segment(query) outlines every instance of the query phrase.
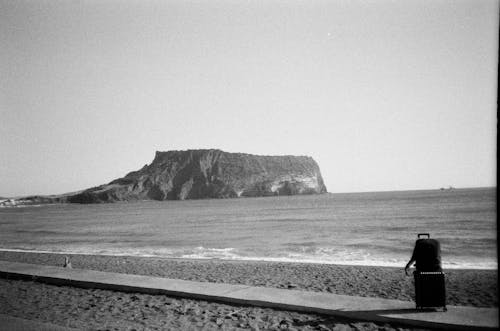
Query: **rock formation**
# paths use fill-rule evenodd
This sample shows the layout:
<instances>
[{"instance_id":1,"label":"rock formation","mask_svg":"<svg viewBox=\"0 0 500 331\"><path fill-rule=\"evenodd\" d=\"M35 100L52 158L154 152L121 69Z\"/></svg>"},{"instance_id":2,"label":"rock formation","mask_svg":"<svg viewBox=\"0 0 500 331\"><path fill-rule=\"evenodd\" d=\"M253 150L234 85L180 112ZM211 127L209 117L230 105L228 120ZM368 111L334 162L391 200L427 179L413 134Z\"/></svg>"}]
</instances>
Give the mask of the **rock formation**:
<instances>
[{"instance_id":1,"label":"rock formation","mask_svg":"<svg viewBox=\"0 0 500 331\"><path fill-rule=\"evenodd\" d=\"M88 203L140 200L175 200L213 198L227 198L326 193L326 189L318 165L311 157L303 156L261 156L238 153L229 153L218 150L196 150L157 152L153 162L137 171L131 172L124 177L114 180L107 184L85 190L72 195L68 195L58 198L57 202Z\"/></svg>"}]
</instances>

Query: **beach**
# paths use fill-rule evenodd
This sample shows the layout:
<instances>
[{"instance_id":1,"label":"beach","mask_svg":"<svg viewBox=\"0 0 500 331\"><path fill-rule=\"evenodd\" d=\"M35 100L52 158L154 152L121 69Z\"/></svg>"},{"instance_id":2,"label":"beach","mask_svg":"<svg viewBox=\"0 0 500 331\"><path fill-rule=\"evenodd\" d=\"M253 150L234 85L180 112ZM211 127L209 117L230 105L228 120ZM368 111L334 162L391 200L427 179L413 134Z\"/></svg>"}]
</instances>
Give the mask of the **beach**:
<instances>
[{"instance_id":1,"label":"beach","mask_svg":"<svg viewBox=\"0 0 500 331\"><path fill-rule=\"evenodd\" d=\"M0 279L1 311L12 316L43 321L72 327L102 330L225 329L277 329L283 321L292 329L315 330L351 329L355 330L398 329L397 327L372 323L349 321L329 317L253 307L243 307L203 301L168 297L161 295L150 295L57 286L25 281ZM170 259L145 257L90 255L68 255L74 268L143 275L207 282L237 284L334 293L348 295L374 297L412 301L414 293L412 277L405 276L403 268L297 263L284 263L253 261ZM447 304L452 305L483 307L498 307L497 270L454 270L446 270ZM63 266L65 255L58 254L0 251L0 260L47 265Z\"/></svg>"}]
</instances>

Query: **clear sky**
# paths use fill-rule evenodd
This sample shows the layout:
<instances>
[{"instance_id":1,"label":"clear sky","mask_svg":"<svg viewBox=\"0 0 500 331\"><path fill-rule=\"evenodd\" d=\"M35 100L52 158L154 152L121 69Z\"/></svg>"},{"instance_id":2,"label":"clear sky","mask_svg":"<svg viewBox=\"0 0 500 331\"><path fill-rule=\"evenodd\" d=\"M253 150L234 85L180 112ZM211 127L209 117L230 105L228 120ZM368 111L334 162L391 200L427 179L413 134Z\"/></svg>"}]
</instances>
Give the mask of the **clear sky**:
<instances>
[{"instance_id":1,"label":"clear sky","mask_svg":"<svg viewBox=\"0 0 500 331\"><path fill-rule=\"evenodd\" d=\"M499 1L480 0L356 1L349 0L307 1L105 1L45 1L0 0L0 196L64 193L106 183L152 161L155 151L207 148L266 155L310 155L318 162L329 192L340 192L488 186L496 186L496 116Z\"/></svg>"}]
</instances>

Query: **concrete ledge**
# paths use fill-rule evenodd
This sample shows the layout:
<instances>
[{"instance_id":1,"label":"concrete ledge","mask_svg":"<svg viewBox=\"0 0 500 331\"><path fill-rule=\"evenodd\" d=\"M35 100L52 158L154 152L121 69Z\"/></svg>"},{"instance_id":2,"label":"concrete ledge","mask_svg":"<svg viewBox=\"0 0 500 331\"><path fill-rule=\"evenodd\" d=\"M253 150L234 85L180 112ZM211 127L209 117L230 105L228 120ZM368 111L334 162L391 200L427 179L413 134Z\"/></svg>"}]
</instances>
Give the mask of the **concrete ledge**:
<instances>
[{"instance_id":1,"label":"concrete ledge","mask_svg":"<svg viewBox=\"0 0 500 331\"><path fill-rule=\"evenodd\" d=\"M152 294L162 294L172 296L221 302L226 303L264 307L310 313L315 313L359 320L388 323L416 327L450 330L492 330L498 328L498 308L483 308L448 306L448 312L417 311L413 302L375 298L359 297L317 292L312 292L216 283L187 281L183 280L76 269L69 269L57 267L0 261L0 277L33 280L50 284Z\"/></svg>"}]
</instances>

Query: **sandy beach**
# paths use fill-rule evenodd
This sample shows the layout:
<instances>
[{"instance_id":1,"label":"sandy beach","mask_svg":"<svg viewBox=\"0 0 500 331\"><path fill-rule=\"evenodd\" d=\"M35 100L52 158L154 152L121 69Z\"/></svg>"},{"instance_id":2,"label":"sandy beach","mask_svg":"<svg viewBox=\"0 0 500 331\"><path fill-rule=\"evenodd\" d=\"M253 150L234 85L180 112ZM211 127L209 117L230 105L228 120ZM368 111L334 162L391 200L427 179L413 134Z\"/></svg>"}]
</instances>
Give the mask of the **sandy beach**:
<instances>
[{"instance_id":1,"label":"sandy beach","mask_svg":"<svg viewBox=\"0 0 500 331\"><path fill-rule=\"evenodd\" d=\"M398 329L397 326L381 325L373 323L346 321L322 316L250 307L242 307L224 304L154 295L123 293L110 291L56 286L24 281L0 279L0 312L13 316L80 328L96 330L232 329L248 329L261 330L278 329L281 323L286 323L290 329L311 330L361 330ZM413 285L411 277L405 276L402 268L264 262L258 261L192 260L114 256L69 255L73 268L155 276L189 280L283 288L405 300L413 300ZM494 307L498 306L497 289L497 270L445 270L447 277L448 304L481 307ZM0 260L60 266L64 263L64 255L56 254L9 252L0 252Z\"/></svg>"}]
</instances>

